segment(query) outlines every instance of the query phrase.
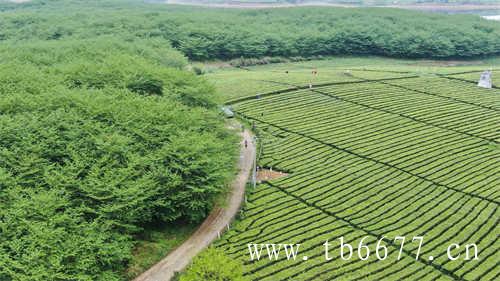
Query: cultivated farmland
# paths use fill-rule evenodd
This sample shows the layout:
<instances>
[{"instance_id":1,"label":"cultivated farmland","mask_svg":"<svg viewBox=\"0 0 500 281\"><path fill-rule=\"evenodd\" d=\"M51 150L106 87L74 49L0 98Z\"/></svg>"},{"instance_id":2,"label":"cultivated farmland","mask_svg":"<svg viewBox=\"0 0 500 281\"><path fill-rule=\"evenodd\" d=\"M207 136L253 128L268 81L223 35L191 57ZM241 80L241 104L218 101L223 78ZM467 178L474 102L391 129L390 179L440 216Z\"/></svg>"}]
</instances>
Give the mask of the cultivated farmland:
<instances>
[{"instance_id":1,"label":"cultivated farmland","mask_svg":"<svg viewBox=\"0 0 500 281\"><path fill-rule=\"evenodd\" d=\"M500 274L498 250L500 180L498 176L500 169L500 89L479 89L461 75L419 75L382 71L359 70L348 73L348 78L329 84L239 100L233 101L233 108L242 118L255 125L262 147L259 166L288 172L288 176L262 183L249 191L248 201L241 219L216 245L230 256L244 260L245 274L253 280L498 280ZM249 261L247 243L286 243L301 244L300 257L295 261L284 258L271 260L265 257L258 261ZM326 262L322 245L327 239L337 249L340 236L354 247L353 259L342 261L337 250L329 253L333 260ZM452 262L447 256L447 247L451 244L476 243L479 250L479 260L464 260L465 248L456 250L462 257ZM418 243L406 243L397 261L401 243L395 242L395 236L405 236L408 240L415 236L425 236L418 261L416 257ZM373 254L366 260L360 260L356 249L361 239L366 236L365 242ZM383 237L389 253L385 261L375 258L376 243Z\"/></svg>"}]
</instances>

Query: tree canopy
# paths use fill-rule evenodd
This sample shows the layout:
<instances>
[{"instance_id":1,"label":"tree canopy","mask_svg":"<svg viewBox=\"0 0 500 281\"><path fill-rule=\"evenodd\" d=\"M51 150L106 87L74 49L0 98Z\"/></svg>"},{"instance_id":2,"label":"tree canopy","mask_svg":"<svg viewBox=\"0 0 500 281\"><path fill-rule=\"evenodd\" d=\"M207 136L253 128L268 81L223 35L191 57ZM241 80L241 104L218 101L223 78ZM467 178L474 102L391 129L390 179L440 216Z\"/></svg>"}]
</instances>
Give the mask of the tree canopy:
<instances>
[{"instance_id":1,"label":"tree canopy","mask_svg":"<svg viewBox=\"0 0 500 281\"><path fill-rule=\"evenodd\" d=\"M223 117L217 112L215 95L211 86L201 78L184 70L186 59L176 51L170 48L168 42L138 39L128 42L116 37L105 36L92 39L74 39L51 41L12 42L0 46L0 193L0 280L124 280L123 272L134 248L134 235L140 233L144 226L181 220L201 221L211 209L217 195L222 193L232 174L237 140L224 126Z\"/></svg>"},{"instance_id":2,"label":"tree canopy","mask_svg":"<svg viewBox=\"0 0 500 281\"><path fill-rule=\"evenodd\" d=\"M500 54L500 25L496 22L486 20L474 15L455 15L427 14L422 12L383 8L337 8L315 7L270 9L211 9L147 3L136 1L60 1L39 0L23 4L0 5L0 11L4 10L0 18L0 40L22 40L36 38L43 40L58 40L64 38L92 38L98 35L109 34L118 35L124 38L161 38L168 41L192 60L229 59L242 57L255 58L266 56L301 57L330 55L363 54L416 58L464 58Z\"/></svg>"}]
</instances>

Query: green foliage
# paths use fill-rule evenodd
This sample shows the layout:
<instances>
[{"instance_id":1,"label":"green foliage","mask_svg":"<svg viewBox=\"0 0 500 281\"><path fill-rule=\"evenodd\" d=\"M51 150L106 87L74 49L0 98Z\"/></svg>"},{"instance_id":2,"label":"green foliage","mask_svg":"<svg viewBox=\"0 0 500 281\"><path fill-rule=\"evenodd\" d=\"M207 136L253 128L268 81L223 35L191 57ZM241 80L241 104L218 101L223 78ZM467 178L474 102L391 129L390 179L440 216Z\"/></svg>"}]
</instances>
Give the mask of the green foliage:
<instances>
[{"instance_id":1,"label":"green foliage","mask_svg":"<svg viewBox=\"0 0 500 281\"><path fill-rule=\"evenodd\" d=\"M286 10L227 11L145 4L138 1L52 1L40 0L22 4L0 3L0 226L0 281L25 280L123 280L137 239L147 226L185 220L195 223L205 217L232 174L236 144L235 137L228 133L215 105L219 102L208 82L185 70L187 59L240 58L240 65L270 62L270 59L244 59L279 56L294 59L340 53L420 57L478 56L498 53L499 26L472 16L440 16L393 10L354 10L314 8ZM209 280L220 277L241 280L241 268L222 254L210 251L195 262L193 274L214 274L196 280ZM309 80L309 75L301 74L302 80Z\"/></svg>"},{"instance_id":2,"label":"green foliage","mask_svg":"<svg viewBox=\"0 0 500 281\"><path fill-rule=\"evenodd\" d=\"M243 268L240 262L225 255L223 251L215 248L209 248L195 258L192 264L180 278L179 281L198 281L202 280L207 281L248 281L249 279L243 276Z\"/></svg>"},{"instance_id":3,"label":"green foliage","mask_svg":"<svg viewBox=\"0 0 500 281\"><path fill-rule=\"evenodd\" d=\"M161 80L158 80L147 75L146 76L138 75L127 85L128 89L133 92L141 94L158 95L162 95L163 93L163 84Z\"/></svg>"},{"instance_id":4,"label":"green foliage","mask_svg":"<svg viewBox=\"0 0 500 281\"><path fill-rule=\"evenodd\" d=\"M94 91L67 90L34 96L25 94L11 94L0 97L0 136L0 167L6 180L2 182L3 207L0 243L5 251L0 261L7 269L22 268L23 273L3 273L18 281L17 276L34 276L33 280L52 280L47 278L63 274L68 276L66 280L74 280L76 274L83 274L92 280L104 272L120 269L130 254L132 244L129 235L140 230L141 225L148 222L167 222L182 218L197 221L205 217L211 207L211 198L220 193L233 163L229 144L223 137L223 129L215 115L202 109L190 109L178 103L154 98L145 99L132 93L114 90ZM109 260L109 264L97 264L103 260ZM47 267L53 270L40 275ZM79 265L86 259L96 260Z\"/></svg>"},{"instance_id":5,"label":"green foliage","mask_svg":"<svg viewBox=\"0 0 500 281\"><path fill-rule=\"evenodd\" d=\"M40 84L51 83L45 87L64 84L66 87L73 88L102 89L108 87L127 89L140 94L155 95L166 94L189 106L196 106L213 107L218 101L212 88L208 83L181 69L185 68L187 62L185 58L176 51L170 48L167 41L163 41L163 45L154 40L151 44L147 40L137 39L130 42L123 42L120 38L113 36L106 36L93 39L77 40L71 39L54 42L36 41L22 44L17 42L0 46L0 54L4 62L9 64L1 67L7 72L6 77L1 77L0 81L7 80L8 84L0 86L0 90L5 87L34 87L28 91L36 91L40 86L33 85L31 78L26 78L26 83L12 83L12 73L11 66L18 68L22 65L22 71L26 68L34 73L34 80L38 77L36 68L42 68L51 78L44 81ZM14 74L17 80L24 78L18 74Z\"/></svg>"},{"instance_id":6,"label":"green foliage","mask_svg":"<svg viewBox=\"0 0 500 281\"><path fill-rule=\"evenodd\" d=\"M275 57L309 57L329 55L366 54L400 57L450 58L455 57L472 57L499 54L500 28L497 22L486 20L474 15L442 15L395 9L369 8L355 9L316 7L285 9L242 10L238 9L206 9L202 8L169 6L162 4L148 4L131 1L37 1L7 9L0 17L0 40L22 40L34 38L53 41L70 38L91 38L104 35L113 35L125 38L153 38L162 41L166 40L193 60ZM0 9L6 4L0 4Z\"/></svg>"},{"instance_id":7,"label":"green foliage","mask_svg":"<svg viewBox=\"0 0 500 281\"><path fill-rule=\"evenodd\" d=\"M56 41L4 42L0 48L0 202L0 280L125 280L125 272L135 246L135 237L140 234L145 226L174 222L178 220L198 222L208 214L217 196L223 192L233 170L236 140L225 128L222 116L218 113L213 88L195 74L182 70L187 60L164 41L135 39L129 40L113 36L104 36L91 39L61 39Z\"/></svg>"},{"instance_id":8,"label":"green foliage","mask_svg":"<svg viewBox=\"0 0 500 281\"><path fill-rule=\"evenodd\" d=\"M206 72L201 68L196 66L192 66L194 67L192 68L194 73L197 75L202 75Z\"/></svg>"}]
</instances>

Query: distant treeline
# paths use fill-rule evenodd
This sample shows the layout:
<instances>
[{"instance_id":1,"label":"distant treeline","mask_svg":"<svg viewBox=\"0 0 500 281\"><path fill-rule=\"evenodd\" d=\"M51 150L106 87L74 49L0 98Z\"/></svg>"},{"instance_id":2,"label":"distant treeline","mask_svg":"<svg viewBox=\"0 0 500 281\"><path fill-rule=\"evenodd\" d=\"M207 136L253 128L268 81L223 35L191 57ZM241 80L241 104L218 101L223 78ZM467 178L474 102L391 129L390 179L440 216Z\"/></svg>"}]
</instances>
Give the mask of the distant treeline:
<instances>
[{"instance_id":1,"label":"distant treeline","mask_svg":"<svg viewBox=\"0 0 500 281\"><path fill-rule=\"evenodd\" d=\"M104 34L118 35L123 37L164 38L191 59L196 60L246 58L257 58L266 56L303 57L326 55L365 54L414 58L465 58L500 54L500 26L497 22L485 20L473 15L444 15L394 9L370 8L330 8L320 7L249 10L229 9L211 9L116 1L36 1L32 3L0 6L5 11L0 18L0 40L18 40L36 37L45 40L56 40L69 37L86 38Z\"/></svg>"},{"instance_id":2,"label":"distant treeline","mask_svg":"<svg viewBox=\"0 0 500 281\"><path fill-rule=\"evenodd\" d=\"M250 3L279 4L283 3L286 4L321 3L325 3L357 5L391 5L422 4L498 4L498 0L178 0L175 2L192 3L214 4L225 3L229 3L233 4L242 3ZM161 0L148 0L151 2L161 2Z\"/></svg>"}]
</instances>

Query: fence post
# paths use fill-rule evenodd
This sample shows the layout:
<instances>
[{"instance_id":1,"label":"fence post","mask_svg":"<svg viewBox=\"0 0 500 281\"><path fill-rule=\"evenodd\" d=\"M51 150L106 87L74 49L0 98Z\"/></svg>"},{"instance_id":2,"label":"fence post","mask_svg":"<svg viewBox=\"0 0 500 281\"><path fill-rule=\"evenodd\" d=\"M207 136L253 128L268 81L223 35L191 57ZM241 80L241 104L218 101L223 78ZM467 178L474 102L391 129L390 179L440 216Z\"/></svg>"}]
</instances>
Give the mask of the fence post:
<instances>
[{"instance_id":1,"label":"fence post","mask_svg":"<svg viewBox=\"0 0 500 281\"><path fill-rule=\"evenodd\" d=\"M252 178L252 182L254 190L256 187L256 178L257 168L256 164L257 158L257 137L254 137L254 143L255 149L253 163L253 168L252 174L253 172Z\"/></svg>"}]
</instances>

